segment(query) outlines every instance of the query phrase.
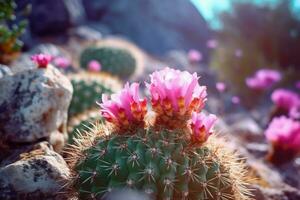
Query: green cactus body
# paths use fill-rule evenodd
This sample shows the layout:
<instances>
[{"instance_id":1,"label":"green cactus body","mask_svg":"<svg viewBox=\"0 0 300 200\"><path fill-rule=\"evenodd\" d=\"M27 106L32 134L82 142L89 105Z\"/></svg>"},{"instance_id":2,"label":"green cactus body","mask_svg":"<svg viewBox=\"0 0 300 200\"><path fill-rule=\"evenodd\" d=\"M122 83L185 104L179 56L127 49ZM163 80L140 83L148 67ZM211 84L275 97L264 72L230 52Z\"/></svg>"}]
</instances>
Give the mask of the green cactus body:
<instances>
[{"instance_id":1,"label":"green cactus body","mask_svg":"<svg viewBox=\"0 0 300 200\"><path fill-rule=\"evenodd\" d=\"M87 69L88 65L88 63L92 60L96 60L101 63L102 68L101 69L101 70L123 78L127 78L134 74L136 67L136 61L133 55L128 51L127 50L113 47L91 47L86 49L85 49L81 55L80 61L81 67Z\"/></svg>"},{"instance_id":2,"label":"green cactus body","mask_svg":"<svg viewBox=\"0 0 300 200\"><path fill-rule=\"evenodd\" d=\"M98 123L103 121L103 119L99 114L99 110L97 109L94 109L86 111L85 112L78 115L76 115L69 120L68 125L68 137L69 135L68 143L73 145L75 137L76 138L78 138L80 133L85 131L89 131L89 129L92 129L95 123Z\"/></svg>"},{"instance_id":3,"label":"green cactus body","mask_svg":"<svg viewBox=\"0 0 300 200\"><path fill-rule=\"evenodd\" d=\"M117 91L121 88L121 84L119 80L109 75L105 74L80 73L80 74L71 75L70 77L74 90L73 97L69 109L69 115L73 116L73 115L81 113L89 109L96 107L96 102L101 98L101 94L104 93L110 94Z\"/></svg>"},{"instance_id":4,"label":"green cactus body","mask_svg":"<svg viewBox=\"0 0 300 200\"><path fill-rule=\"evenodd\" d=\"M213 200L218 199L235 199L235 180L225 163L226 163L214 150L210 149L206 146L191 146L187 140L183 138L181 132L170 131L166 130L156 131L148 129L146 130L140 130L134 135L117 135L113 134L110 136L97 138L92 146L84 150L83 154L85 158L75 164L75 170L79 176L75 185L78 191L81 199L101 198L114 189L126 187L142 191L156 199L191 199L196 200L209 199Z\"/></svg>"}]
</instances>

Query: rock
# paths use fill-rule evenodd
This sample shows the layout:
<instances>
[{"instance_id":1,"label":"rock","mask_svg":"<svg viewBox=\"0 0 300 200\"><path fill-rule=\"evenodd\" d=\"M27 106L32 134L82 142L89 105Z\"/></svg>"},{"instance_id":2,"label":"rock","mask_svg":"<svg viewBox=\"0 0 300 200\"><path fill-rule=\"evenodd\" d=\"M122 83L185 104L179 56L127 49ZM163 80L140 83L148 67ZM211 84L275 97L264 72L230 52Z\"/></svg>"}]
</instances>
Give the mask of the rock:
<instances>
[{"instance_id":1,"label":"rock","mask_svg":"<svg viewBox=\"0 0 300 200\"><path fill-rule=\"evenodd\" d=\"M59 34L66 32L67 28L71 26L71 18L67 8L65 2L60 0L42 1L36 0L17 0L18 9L22 10L26 5L30 4L32 7L31 12L29 18L29 23L32 34L40 36L42 35Z\"/></svg>"},{"instance_id":2,"label":"rock","mask_svg":"<svg viewBox=\"0 0 300 200\"><path fill-rule=\"evenodd\" d=\"M0 79L7 75L12 75L11 69L7 66L3 65L0 64Z\"/></svg>"},{"instance_id":3,"label":"rock","mask_svg":"<svg viewBox=\"0 0 300 200\"><path fill-rule=\"evenodd\" d=\"M65 0L63 1L68 11L70 18L71 24L74 25L82 24L85 20L85 11L82 4L82 0Z\"/></svg>"},{"instance_id":4,"label":"rock","mask_svg":"<svg viewBox=\"0 0 300 200\"><path fill-rule=\"evenodd\" d=\"M252 187L254 196L253 199L258 200L299 200L300 198L300 191L295 188L291 187L287 185L283 184L280 188L264 188L257 185L253 185Z\"/></svg>"},{"instance_id":5,"label":"rock","mask_svg":"<svg viewBox=\"0 0 300 200\"><path fill-rule=\"evenodd\" d=\"M159 55L165 54L168 50L179 49L187 50L193 48L199 49L203 53L205 58L207 58L208 53L205 45L207 40L211 38L211 33L204 19L190 1L176 0L169 1L153 0L149 1L129 0L115 1L117 0L105 0L101 1L95 0L84 0L82 1L86 11L87 18L92 20L99 21L111 29L112 33L124 35L144 49L154 54Z\"/></svg>"},{"instance_id":6,"label":"rock","mask_svg":"<svg viewBox=\"0 0 300 200\"><path fill-rule=\"evenodd\" d=\"M66 199L64 198L57 198L60 193L62 188L67 181L70 177L70 171L66 163L62 157L51 149L47 144L42 144L43 147L29 152L21 154L21 159L17 161L0 168L0 199L7 200L20 199L24 200L39 199Z\"/></svg>"},{"instance_id":7,"label":"rock","mask_svg":"<svg viewBox=\"0 0 300 200\"><path fill-rule=\"evenodd\" d=\"M51 142L55 141L54 146L55 150L60 150L67 136L66 129L67 115L67 111L71 100L73 89L70 81L55 68L53 66L49 65L47 69L34 69L21 72L14 75L5 77L0 80L0 143L6 144L23 143L33 143L43 139L50 140Z\"/></svg>"},{"instance_id":8,"label":"rock","mask_svg":"<svg viewBox=\"0 0 300 200\"><path fill-rule=\"evenodd\" d=\"M243 112L242 114L237 114L231 115L230 119L227 118L227 119L232 121L231 129L232 133L248 142L260 142L265 140L264 137L262 128L256 123L256 121L248 115Z\"/></svg>"},{"instance_id":9,"label":"rock","mask_svg":"<svg viewBox=\"0 0 300 200\"><path fill-rule=\"evenodd\" d=\"M89 41L94 40L98 40L102 38L102 34L98 31L88 26L80 26L78 27L77 27L72 30L71 29L71 34L76 37L82 40L87 40Z\"/></svg>"},{"instance_id":10,"label":"rock","mask_svg":"<svg viewBox=\"0 0 300 200\"><path fill-rule=\"evenodd\" d=\"M143 193L130 189L122 189L118 190L114 190L106 195L105 196L103 199L106 200L118 200L122 199L131 200L150 200L150 197L149 197Z\"/></svg>"}]
</instances>

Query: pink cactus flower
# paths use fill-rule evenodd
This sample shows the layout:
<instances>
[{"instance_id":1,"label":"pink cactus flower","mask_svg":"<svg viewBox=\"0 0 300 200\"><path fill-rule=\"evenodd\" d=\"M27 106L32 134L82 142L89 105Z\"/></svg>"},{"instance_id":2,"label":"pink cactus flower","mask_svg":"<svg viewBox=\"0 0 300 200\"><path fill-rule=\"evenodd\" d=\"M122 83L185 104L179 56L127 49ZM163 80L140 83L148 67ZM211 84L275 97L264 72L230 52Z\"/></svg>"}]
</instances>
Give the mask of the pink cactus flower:
<instances>
[{"instance_id":1,"label":"pink cactus flower","mask_svg":"<svg viewBox=\"0 0 300 200\"><path fill-rule=\"evenodd\" d=\"M133 83L130 85L126 82L125 88L119 92L111 95L111 99L108 99L108 96L105 94L102 95L102 103L99 104L101 108L101 114L107 121L112 123L121 128L125 129L133 125L143 124L144 117L147 111L147 103L146 99L141 99L138 93L139 87L139 83Z\"/></svg>"},{"instance_id":2,"label":"pink cactus flower","mask_svg":"<svg viewBox=\"0 0 300 200\"><path fill-rule=\"evenodd\" d=\"M218 45L218 41L215 39L211 39L209 40L208 40L206 45L208 46L206 47L213 49L217 47Z\"/></svg>"},{"instance_id":3,"label":"pink cactus flower","mask_svg":"<svg viewBox=\"0 0 300 200\"><path fill-rule=\"evenodd\" d=\"M294 107L292 107L289 112L289 117L293 118L294 119L300 120L300 105Z\"/></svg>"},{"instance_id":4,"label":"pink cactus flower","mask_svg":"<svg viewBox=\"0 0 300 200\"><path fill-rule=\"evenodd\" d=\"M235 52L235 56L239 58L243 56L243 51L240 49L236 49Z\"/></svg>"},{"instance_id":5,"label":"pink cactus flower","mask_svg":"<svg viewBox=\"0 0 300 200\"><path fill-rule=\"evenodd\" d=\"M49 63L52 59L52 56L51 55L43 54L38 54L31 56L31 60L37 64L38 66L38 68L46 68Z\"/></svg>"},{"instance_id":6,"label":"pink cactus flower","mask_svg":"<svg viewBox=\"0 0 300 200\"><path fill-rule=\"evenodd\" d=\"M197 63L201 61L202 59L202 55L200 51L199 53L199 51L195 49L191 49L190 51L189 49L188 55L188 59L190 63Z\"/></svg>"},{"instance_id":7,"label":"pink cactus flower","mask_svg":"<svg viewBox=\"0 0 300 200\"><path fill-rule=\"evenodd\" d=\"M273 145L280 146L282 148L287 150L291 150L299 152L300 150L300 122L286 117L285 116L281 116L281 117L274 118L269 125L266 131L265 130L265 135L268 141L270 141Z\"/></svg>"},{"instance_id":8,"label":"pink cactus flower","mask_svg":"<svg viewBox=\"0 0 300 200\"><path fill-rule=\"evenodd\" d=\"M272 93L271 98L274 104L279 108L281 108L287 111L288 113L291 109L291 108L300 106L300 96L295 93L289 90L283 89L277 89Z\"/></svg>"},{"instance_id":9,"label":"pink cactus flower","mask_svg":"<svg viewBox=\"0 0 300 200\"><path fill-rule=\"evenodd\" d=\"M223 82L217 82L216 85L216 89L221 93L223 93L226 89L227 87L225 83Z\"/></svg>"},{"instance_id":10,"label":"pink cactus flower","mask_svg":"<svg viewBox=\"0 0 300 200\"><path fill-rule=\"evenodd\" d=\"M88 70L94 72L99 72L101 69L101 64L96 60L91 60L88 64Z\"/></svg>"},{"instance_id":11,"label":"pink cactus flower","mask_svg":"<svg viewBox=\"0 0 300 200\"><path fill-rule=\"evenodd\" d=\"M281 80L281 74L280 72L276 70L266 69L260 69L262 70L258 70L253 77L250 77L246 79L246 83L249 88L259 90L264 90L271 87L273 85Z\"/></svg>"},{"instance_id":12,"label":"pink cactus flower","mask_svg":"<svg viewBox=\"0 0 300 200\"><path fill-rule=\"evenodd\" d=\"M231 102L234 104L240 104L240 98L238 96L234 96L231 98Z\"/></svg>"},{"instance_id":13,"label":"pink cactus flower","mask_svg":"<svg viewBox=\"0 0 300 200\"><path fill-rule=\"evenodd\" d=\"M299 89L300 89L300 81L297 81L295 85L296 88Z\"/></svg>"},{"instance_id":14,"label":"pink cactus flower","mask_svg":"<svg viewBox=\"0 0 300 200\"><path fill-rule=\"evenodd\" d=\"M64 69L68 68L71 64L71 62L68 58L64 57L56 57L53 62L54 62L55 65L60 68Z\"/></svg>"},{"instance_id":15,"label":"pink cactus flower","mask_svg":"<svg viewBox=\"0 0 300 200\"><path fill-rule=\"evenodd\" d=\"M193 143L197 143L201 144L205 142L212 133L212 129L217 119L217 117L216 116L212 114L206 115L202 113L198 113L194 112L192 113L191 126L192 131L191 140Z\"/></svg>"},{"instance_id":16,"label":"pink cactus flower","mask_svg":"<svg viewBox=\"0 0 300 200\"><path fill-rule=\"evenodd\" d=\"M146 83L146 85L150 92L151 96L151 101L153 109L158 115L162 115L170 117L191 116L192 111L199 112L203 108L207 98L206 86L200 86L198 82L199 78L196 73L192 74L186 71L182 71L166 68L160 71L157 71L150 75L151 80L150 84Z\"/></svg>"}]
</instances>

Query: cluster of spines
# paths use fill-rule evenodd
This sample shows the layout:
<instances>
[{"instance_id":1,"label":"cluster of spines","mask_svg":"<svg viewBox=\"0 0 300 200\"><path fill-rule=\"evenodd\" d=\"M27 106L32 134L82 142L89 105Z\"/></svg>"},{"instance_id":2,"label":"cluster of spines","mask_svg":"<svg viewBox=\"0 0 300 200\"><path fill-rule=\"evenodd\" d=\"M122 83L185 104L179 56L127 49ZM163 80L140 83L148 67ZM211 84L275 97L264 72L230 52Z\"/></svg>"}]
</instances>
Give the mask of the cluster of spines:
<instances>
[{"instance_id":1,"label":"cluster of spines","mask_svg":"<svg viewBox=\"0 0 300 200\"><path fill-rule=\"evenodd\" d=\"M89 47L82 52L80 60L81 67L86 69L88 67L88 63L92 60L95 60L101 63L102 68L101 70L123 78L127 78L131 76L135 71L137 63L135 62L137 62L134 57L130 52L125 49L118 48L114 47Z\"/></svg>"}]
</instances>

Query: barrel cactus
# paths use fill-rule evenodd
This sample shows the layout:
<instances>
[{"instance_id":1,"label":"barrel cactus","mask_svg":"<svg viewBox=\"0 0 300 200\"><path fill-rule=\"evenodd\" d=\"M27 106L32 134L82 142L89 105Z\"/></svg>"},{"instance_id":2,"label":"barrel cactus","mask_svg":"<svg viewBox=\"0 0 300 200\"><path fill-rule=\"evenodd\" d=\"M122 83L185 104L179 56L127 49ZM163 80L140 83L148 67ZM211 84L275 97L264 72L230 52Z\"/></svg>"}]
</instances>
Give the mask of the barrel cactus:
<instances>
[{"instance_id":1,"label":"barrel cactus","mask_svg":"<svg viewBox=\"0 0 300 200\"><path fill-rule=\"evenodd\" d=\"M99 125L81 138L76 140L76 144L69 148L70 157L69 163L74 172L74 182L72 186L81 199L100 199L116 189L127 188L142 191L154 199L248 199L247 194L244 166L232 152L220 145L220 141L214 137L209 137L213 132L213 126L217 118L211 114L207 115L200 112L206 101L206 87L199 85L197 75L167 68L151 74L151 81L147 86L151 95L151 104L154 112L148 111L146 98L141 100L138 93L139 83L126 84L124 89L109 99L107 95L103 95L101 106L101 113L108 123Z\"/></svg>"},{"instance_id":2,"label":"barrel cactus","mask_svg":"<svg viewBox=\"0 0 300 200\"><path fill-rule=\"evenodd\" d=\"M95 60L102 64L101 65L101 70L123 78L127 78L131 76L135 72L136 68L136 61L134 57L130 52L125 49L123 49L115 47L89 47L83 51L81 55L80 60L81 67L87 69L89 61Z\"/></svg>"},{"instance_id":3,"label":"barrel cactus","mask_svg":"<svg viewBox=\"0 0 300 200\"><path fill-rule=\"evenodd\" d=\"M107 74L102 73L97 74L93 73L81 73L77 74L73 74L69 76L74 89L73 97L69 109L69 114L72 116L83 112L97 106L96 101L100 98L102 93L110 93L115 92L121 89L121 84L119 80Z\"/></svg>"}]
</instances>

